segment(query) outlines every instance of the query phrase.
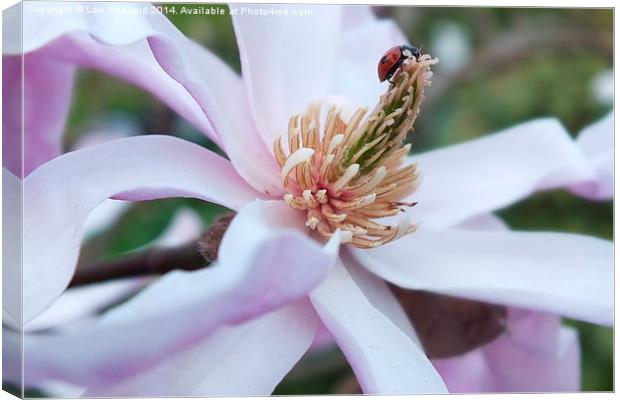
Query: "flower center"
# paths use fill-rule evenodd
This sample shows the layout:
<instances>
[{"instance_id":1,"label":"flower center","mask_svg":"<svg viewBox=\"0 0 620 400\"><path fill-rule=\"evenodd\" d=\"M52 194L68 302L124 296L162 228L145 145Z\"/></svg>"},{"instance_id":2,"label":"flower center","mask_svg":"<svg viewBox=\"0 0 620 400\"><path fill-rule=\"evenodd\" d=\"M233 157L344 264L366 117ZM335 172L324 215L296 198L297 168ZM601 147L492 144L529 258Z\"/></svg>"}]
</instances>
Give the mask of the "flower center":
<instances>
[{"instance_id":1,"label":"flower center","mask_svg":"<svg viewBox=\"0 0 620 400\"><path fill-rule=\"evenodd\" d=\"M288 153L284 150L281 136L274 143L274 153L282 171L282 180L286 193L283 198L291 208L306 212L307 216L306 226L316 231L325 238L330 238L337 229L342 230L344 241L361 248L370 248L382 245L414 231L416 227L406 217L394 225L386 223L383 218L394 216L416 203L401 201L415 190L418 179L416 164L404 165L411 146L403 144L419 112L425 86L430 85L430 66L438 61L425 54L416 61L413 57L405 62L394 79L395 83L382 95L376 108L370 114L364 109L358 109L348 121L344 121L339 110L334 107L329 109L324 119L324 127L321 135L321 109L319 105L311 105L303 114L294 116L289 120L287 141Z\"/></svg>"}]
</instances>

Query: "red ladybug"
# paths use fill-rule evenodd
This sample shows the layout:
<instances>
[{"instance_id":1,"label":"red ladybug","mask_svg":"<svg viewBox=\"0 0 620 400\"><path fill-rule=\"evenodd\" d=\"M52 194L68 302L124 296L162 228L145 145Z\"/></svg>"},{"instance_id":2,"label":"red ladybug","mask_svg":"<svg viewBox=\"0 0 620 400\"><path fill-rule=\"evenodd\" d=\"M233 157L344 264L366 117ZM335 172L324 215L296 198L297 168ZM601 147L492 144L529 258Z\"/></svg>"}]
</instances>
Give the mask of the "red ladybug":
<instances>
[{"instance_id":1,"label":"red ladybug","mask_svg":"<svg viewBox=\"0 0 620 400\"><path fill-rule=\"evenodd\" d=\"M378 64L378 76L381 82L388 80L392 77L401 66L404 61L409 58L415 57L418 61L421 55L419 49L416 47L406 45L391 47L381 58Z\"/></svg>"}]
</instances>

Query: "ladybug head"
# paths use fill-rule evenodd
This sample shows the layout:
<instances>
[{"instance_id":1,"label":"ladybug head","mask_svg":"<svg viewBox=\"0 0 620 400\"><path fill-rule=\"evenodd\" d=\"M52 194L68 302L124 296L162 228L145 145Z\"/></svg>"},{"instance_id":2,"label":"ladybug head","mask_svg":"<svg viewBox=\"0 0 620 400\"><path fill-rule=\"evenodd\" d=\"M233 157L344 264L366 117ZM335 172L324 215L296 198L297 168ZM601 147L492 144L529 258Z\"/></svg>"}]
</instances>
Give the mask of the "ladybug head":
<instances>
[{"instance_id":1,"label":"ladybug head","mask_svg":"<svg viewBox=\"0 0 620 400\"><path fill-rule=\"evenodd\" d=\"M418 61L421 56L420 50L416 47L407 45L402 45L401 48L401 52L404 56L411 57L415 57L416 61L417 59Z\"/></svg>"}]
</instances>

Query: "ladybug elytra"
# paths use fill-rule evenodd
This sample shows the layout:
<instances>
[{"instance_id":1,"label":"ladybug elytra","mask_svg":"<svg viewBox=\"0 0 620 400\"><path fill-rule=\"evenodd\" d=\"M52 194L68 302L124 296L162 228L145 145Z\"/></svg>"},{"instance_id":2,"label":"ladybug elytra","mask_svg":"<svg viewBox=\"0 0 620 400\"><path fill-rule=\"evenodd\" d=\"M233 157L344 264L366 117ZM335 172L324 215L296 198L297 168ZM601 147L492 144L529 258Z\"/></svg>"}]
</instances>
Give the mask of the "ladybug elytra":
<instances>
[{"instance_id":1,"label":"ladybug elytra","mask_svg":"<svg viewBox=\"0 0 620 400\"><path fill-rule=\"evenodd\" d=\"M403 62L409 58L415 57L418 61L421 55L419 49L415 47L407 45L401 45L399 46L395 46L386 51L386 52L381 58L378 64L378 75L380 82L391 79L392 77L401 66Z\"/></svg>"}]
</instances>

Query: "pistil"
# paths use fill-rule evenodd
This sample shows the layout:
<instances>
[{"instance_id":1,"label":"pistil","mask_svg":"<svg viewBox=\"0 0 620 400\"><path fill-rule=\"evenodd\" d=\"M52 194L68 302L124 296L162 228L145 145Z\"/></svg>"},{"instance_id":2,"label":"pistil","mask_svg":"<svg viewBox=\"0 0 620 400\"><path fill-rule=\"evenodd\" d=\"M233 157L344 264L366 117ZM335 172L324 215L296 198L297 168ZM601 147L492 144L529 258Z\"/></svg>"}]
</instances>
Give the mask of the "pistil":
<instances>
[{"instance_id":1,"label":"pistil","mask_svg":"<svg viewBox=\"0 0 620 400\"><path fill-rule=\"evenodd\" d=\"M412 58L404 62L400 70L393 78L395 83L380 97L378 105L369 114L366 109L358 109L346 122L342 117L341 111L335 107L331 107L324 118L324 130L321 135L321 107L314 103L303 114L290 117L286 143L289 151L285 151L281 136L274 143L274 154L282 170L282 180L286 193L283 198L291 208L306 212L307 216L306 226L328 239L337 230L341 230L346 241L359 248L374 248L417 230L406 216L397 225L387 224L384 219L394 216L417 204L400 201L413 193L418 183L419 174L416 164L406 165L405 161L411 146L404 143L419 113L424 96L424 88L430 85L431 72L430 67L438 61L427 55L422 55L418 60Z\"/></svg>"}]
</instances>

